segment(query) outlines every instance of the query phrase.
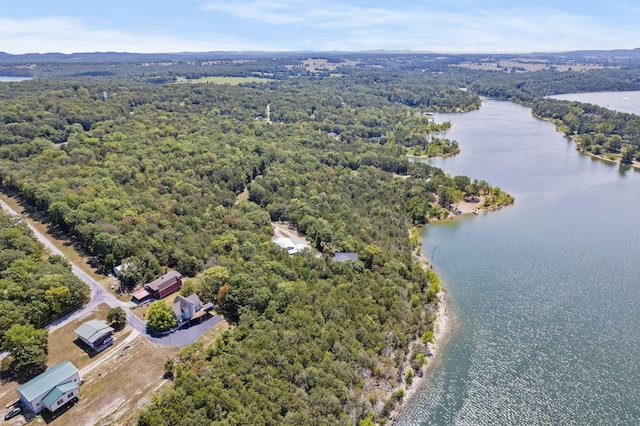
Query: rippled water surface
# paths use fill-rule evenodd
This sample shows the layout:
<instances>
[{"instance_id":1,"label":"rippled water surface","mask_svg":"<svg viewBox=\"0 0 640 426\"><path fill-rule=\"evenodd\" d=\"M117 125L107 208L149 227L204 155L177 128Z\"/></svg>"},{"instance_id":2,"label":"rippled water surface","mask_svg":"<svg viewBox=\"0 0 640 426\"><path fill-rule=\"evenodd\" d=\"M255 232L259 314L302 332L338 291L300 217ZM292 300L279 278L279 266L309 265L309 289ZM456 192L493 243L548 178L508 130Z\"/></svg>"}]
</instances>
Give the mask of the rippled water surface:
<instances>
[{"instance_id":1,"label":"rippled water surface","mask_svg":"<svg viewBox=\"0 0 640 426\"><path fill-rule=\"evenodd\" d=\"M445 282L450 304L450 321L454 329L442 348L428 379L402 412L397 425L469 425L524 424L530 425L640 424L640 173L579 154L573 143L557 132L552 124L533 118L529 109L507 102L486 100L479 112L439 115L438 121L451 120L454 128L446 136L459 142L463 151L459 156L432 162L452 175L462 174L489 181L517 197L514 205L498 212L467 217L426 227L423 250Z\"/></svg>"}]
</instances>

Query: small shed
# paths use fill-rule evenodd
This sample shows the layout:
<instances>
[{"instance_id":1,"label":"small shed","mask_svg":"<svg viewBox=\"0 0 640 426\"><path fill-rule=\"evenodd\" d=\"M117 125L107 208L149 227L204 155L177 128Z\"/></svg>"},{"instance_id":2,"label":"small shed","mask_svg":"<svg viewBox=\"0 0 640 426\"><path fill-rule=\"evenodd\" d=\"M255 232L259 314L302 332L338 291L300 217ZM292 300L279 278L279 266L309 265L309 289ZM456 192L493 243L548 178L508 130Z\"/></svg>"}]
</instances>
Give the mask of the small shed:
<instances>
[{"instance_id":1,"label":"small shed","mask_svg":"<svg viewBox=\"0 0 640 426\"><path fill-rule=\"evenodd\" d=\"M102 351L113 343L113 335L114 329L107 324L106 321L100 320L91 320L84 323L79 327L75 331L81 341L88 345L93 351L98 352Z\"/></svg>"},{"instance_id":2,"label":"small shed","mask_svg":"<svg viewBox=\"0 0 640 426\"><path fill-rule=\"evenodd\" d=\"M80 376L78 369L70 362L66 361L56 365L43 373L17 388L18 395L25 408L37 414L46 408L50 411L54 412L63 405L79 395Z\"/></svg>"},{"instance_id":3,"label":"small shed","mask_svg":"<svg viewBox=\"0 0 640 426\"><path fill-rule=\"evenodd\" d=\"M152 282L145 285L145 289L156 299L161 299L179 290L182 285L182 275L176 271L169 271Z\"/></svg>"},{"instance_id":4,"label":"small shed","mask_svg":"<svg viewBox=\"0 0 640 426\"><path fill-rule=\"evenodd\" d=\"M132 300L137 303L140 303L146 300L151 297L151 294L145 288L141 288L136 291L132 294Z\"/></svg>"}]
</instances>

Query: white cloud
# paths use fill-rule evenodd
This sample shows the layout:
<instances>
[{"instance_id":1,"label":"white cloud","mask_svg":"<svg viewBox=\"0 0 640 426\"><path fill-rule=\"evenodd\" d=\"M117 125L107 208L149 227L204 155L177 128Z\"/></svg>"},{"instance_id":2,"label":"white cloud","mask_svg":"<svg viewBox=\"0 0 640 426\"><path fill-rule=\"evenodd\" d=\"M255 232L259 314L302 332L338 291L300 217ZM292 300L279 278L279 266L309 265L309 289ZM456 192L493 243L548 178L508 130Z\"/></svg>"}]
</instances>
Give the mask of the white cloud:
<instances>
[{"instance_id":1,"label":"white cloud","mask_svg":"<svg viewBox=\"0 0 640 426\"><path fill-rule=\"evenodd\" d=\"M120 31L108 29L100 29L81 20L68 17L49 17L29 20L16 20L0 18L0 50L13 54L39 52L51 52L70 53L104 51L153 53L166 52L232 50L277 50L273 45L221 34L203 34L193 38L189 38L165 32L139 34L131 31Z\"/></svg>"},{"instance_id":2,"label":"white cloud","mask_svg":"<svg viewBox=\"0 0 640 426\"><path fill-rule=\"evenodd\" d=\"M15 53L58 51L65 53L97 51L164 52L230 50L352 50L391 49L449 52L514 52L625 48L639 47L640 29L618 21L609 23L597 16L581 16L577 13L565 13L557 7L534 4L527 6L518 5L491 9L485 5L480 6L468 0L405 2L402 7L369 0L363 6L329 0L211 0L193 18L195 29L233 27L238 35L211 33L190 34L167 27L143 31L133 27L123 30L116 30L113 22L91 21L67 17L54 17L25 20L0 19L0 51Z\"/></svg>"},{"instance_id":3,"label":"white cloud","mask_svg":"<svg viewBox=\"0 0 640 426\"><path fill-rule=\"evenodd\" d=\"M303 22L304 16L299 13L299 3L288 1L262 1L258 0L256 1L240 2L216 1L208 3L205 7L206 10L221 12L226 12L237 18L247 19L272 24L290 24Z\"/></svg>"}]
</instances>

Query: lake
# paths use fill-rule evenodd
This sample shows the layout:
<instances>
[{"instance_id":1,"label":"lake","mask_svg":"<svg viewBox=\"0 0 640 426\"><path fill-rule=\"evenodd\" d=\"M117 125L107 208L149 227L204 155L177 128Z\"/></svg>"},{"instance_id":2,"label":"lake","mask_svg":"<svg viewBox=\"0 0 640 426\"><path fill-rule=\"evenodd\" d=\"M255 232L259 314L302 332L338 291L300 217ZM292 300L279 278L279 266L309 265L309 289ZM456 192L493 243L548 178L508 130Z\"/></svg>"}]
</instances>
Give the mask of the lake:
<instances>
[{"instance_id":1,"label":"lake","mask_svg":"<svg viewBox=\"0 0 640 426\"><path fill-rule=\"evenodd\" d=\"M575 101L594 104L613 110L628 113L640 114L640 91L628 91L626 92L603 92L581 93L576 93L550 96L550 98L564 100Z\"/></svg>"},{"instance_id":2,"label":"lake","mask_svg":"<svg viewBox=\"0 0 640 426\"><path fill-rule=\"evenodd\" d=\"M425 227L422 251L446 284L452 329L420 389L408 402L394 425L603 425L640 424L640 263L637 256L640 251L640 172L594 159L576 151L574 142L557 132L551 123L534 118L529 109L509 102L485 100L482 109L464 114L437 114L437 121L451 120L453 126L446 136L459 142L462 152L456 157L429 161L450 174L482 179L516 196L514 205L493 213L467 216Z\"/></svg>"},{"instance_id":3,"label":"lake","mask_svg":"<svg viewBox=\"0 0 640 426\"><path fill-rule=\"evenodd\" d=\"M0 74L0 82L18 82L32 79L32 77L26 77L6 76L1 76Z\"/></svg>"}]
</instances>

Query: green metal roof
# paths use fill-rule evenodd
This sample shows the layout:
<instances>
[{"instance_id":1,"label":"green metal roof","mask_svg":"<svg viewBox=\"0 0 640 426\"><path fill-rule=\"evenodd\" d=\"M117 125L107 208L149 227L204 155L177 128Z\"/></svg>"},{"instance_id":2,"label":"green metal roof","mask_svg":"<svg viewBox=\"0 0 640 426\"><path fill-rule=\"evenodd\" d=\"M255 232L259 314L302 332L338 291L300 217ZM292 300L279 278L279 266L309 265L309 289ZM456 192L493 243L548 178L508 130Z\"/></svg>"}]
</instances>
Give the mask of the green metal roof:
<instances>
[{"instance_id":1,"label":"green metal roof","mask_svg":"<svg viewBox=\"0 0 640 426\"><path fill-rule=\"evenodd\" d=\"M66 361L56 365L43 373L17 388L17 391L30 401L51 390L63 382L65 382L72 376L78 373L77 368L70 362Z\"/></svg>"},{"instance_id":2,"label":"green metal roof","mask_svg":"<svg viewBox=\"0 0 640 426\"><path fill-rule=\"evenodd\" d=\"M92 343L92 344L106 333L114 332L114 329L107 324L106 321L94 319L86 322L76 329L74 332L82 338Z\"/></svg>"},{"instance_id":3,"label":"green metal roof","mask_svg":"<svg viewBox=\"0 0 640 426\"><path fill-rule=\"evenodd\" d=\"M57 386L43 399L43 404L47 407L51 407L59 398L67 393L72 391L78 388L78 384L73 382L70 382Z\"/></svg>"}]
</instances>

